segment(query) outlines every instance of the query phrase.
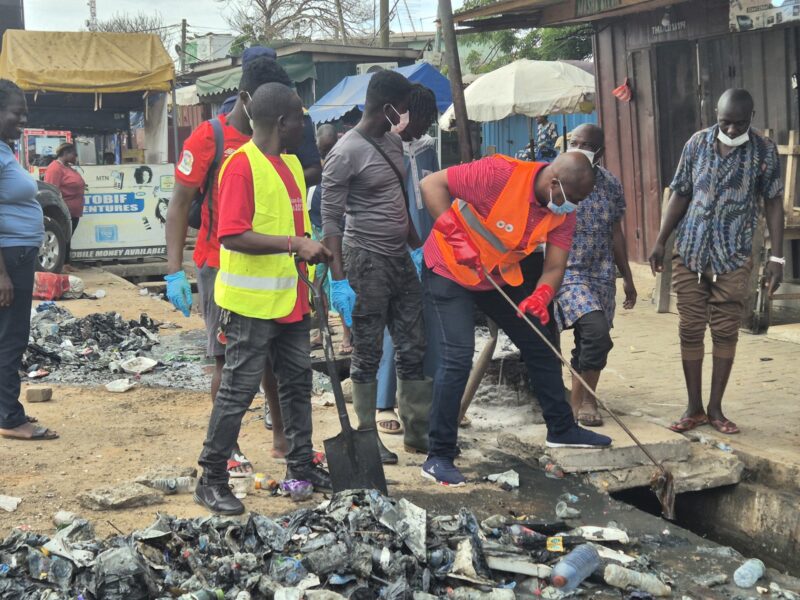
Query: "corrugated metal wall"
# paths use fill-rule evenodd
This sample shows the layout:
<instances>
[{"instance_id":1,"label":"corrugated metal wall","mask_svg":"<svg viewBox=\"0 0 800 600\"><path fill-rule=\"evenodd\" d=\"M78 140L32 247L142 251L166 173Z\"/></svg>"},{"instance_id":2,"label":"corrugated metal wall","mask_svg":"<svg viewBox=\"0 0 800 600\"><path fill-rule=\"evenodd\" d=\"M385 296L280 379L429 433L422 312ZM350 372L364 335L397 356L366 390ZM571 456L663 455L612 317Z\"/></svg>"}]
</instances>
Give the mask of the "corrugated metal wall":
<instances>
[{"instance_id":1,"label":"corrugated metal wall","mask_svg":"<svg viewBox=\"0 0 800 600\"><path fill-rule=\"evenodd\" d=\"M499 121L482 123L481 156L488 155L488 146L494 146L498 153L514 156L516 152L526 146L531 138L536 136L537 126L534 119L520 115L513 115ZM583 123L597 123L597 113L593 112L588 114L577 114L565 115L566 128L568 132ZM563 123L561 114L549 117L558 127L561 133Z\"/></svg>"}]
</instances>

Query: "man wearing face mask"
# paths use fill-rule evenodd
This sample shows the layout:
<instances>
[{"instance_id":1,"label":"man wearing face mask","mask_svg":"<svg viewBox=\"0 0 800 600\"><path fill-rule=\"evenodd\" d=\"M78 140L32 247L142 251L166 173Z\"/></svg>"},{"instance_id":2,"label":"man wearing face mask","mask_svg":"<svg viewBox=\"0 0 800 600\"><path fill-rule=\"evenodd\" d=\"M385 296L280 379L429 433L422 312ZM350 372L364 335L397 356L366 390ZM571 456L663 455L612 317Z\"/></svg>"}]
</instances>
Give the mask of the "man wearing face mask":
<instances>
[{"instance_id":1,"label":"man wearing face mask","mask_svg":"<svg viewBox=\"0 0 800 600\"><path fill-rule=\"evenodd\" d=\"M485 278L484 267L523 311L539 319L541 331L547 335L548 307L563 279L575 223L575 208L594 188L594 172L587 158L575 153L564 153L551 164L522 161L499 155L440 171L425 178L420 185L424 201L436 224L424 247L423 285L425 297L425 318L433 320L438 339L431 341L441 348L441 358L434 380L433 403L430 420L428 457L422 467L422 475L443 485L460 486L467 481L452 461L456 457L459 407L471 368L474 348L474 304L501 327L522 353L547 425L548 447L609 447L611 438L583 429L575 423L569 404L565 401L560 361ZM525 282L519 264L541 244L547 243L543 272L538 282Z\"/></svg>"},{"instance_id":2,"label":"man wearing face mask","mask_svg":"<svg viewBox=\"0 0 800 600\"><path fill-rule=\"evenodd\" d=\"M381 359L384 327L388 327L395 345L398 382L398 400L401 412L406 408L416 413L430 401L432 382L424 377L423 362L425 343L422 313L422 292L412 254L419 255L421 243L409 221L404 188L405 172L402 141L398 133L404 130L409 121L408 108L412 85L402 74L388 70L375 73L369 82L363 116L357 126L342 137L327 157L322 176L322 216L324 243L332 253L331 272L331 301L352 331L353 345L350 376L353 382L353 405L361 429L375 428L378 368ZM406 447L425 452L428 440L415 438L417 431L407 428L404 437ZM398 458L378 440L382 461L387 464L397 463ZM346 214L346 226L342 232L342 217Z\"/></svg>"},{"instance_id":3,"label":"man wearing face mask","mask_svg":"<svg viewBox=\"0 0 800 600\"><path fill-rule=\"evenodd\" d=\"M751 95L745 89L727 89L720 98L717 107L717 124L696 134L686 143L671 187L672 193L655 246L649 260L654 274L663 270L667 238L677 228L673 261L673 287L677 295L681 355L688 396L688 406L682 417L670 426L674 431L685 432L707 423L725 435L739 433L739 427L722 413L721 403L733 364L744 303L752 268L752 242L763 204L772 252L766 268L764 286L772 296L783 278L783 237L784 227L783 192L779 161L775 144L750 128L755 106ZM706 325L711 328L713 365L709 404L704 411L702 395L702 368Z\"/></svg>"},{"instance_id":4,"label":"man wearing face mask","mask_svg":"<svg viewBox=\"0 0 800 600\"><path fill-rule=\"evenodd\" d=\"M637 295L628 261L622 223L625 210L625 201L621 184L615 176L597 164L604 152L604 134L602 129L592 124L583 124L573 131L567 151L584 154L595 169L595 184L592 193L578 206L575 231L564 279L557 295L555 315L560 330L573 329L575 341L572 357L572 365L594 390L613 344L610 335L615 309L615 296L616 268L623 275L625 298L624 307L629 310L634 307ZM576 377L572 378L571 408L579 424L594 428L603 424L596 402Z\"/></svg>"}]
</instances>

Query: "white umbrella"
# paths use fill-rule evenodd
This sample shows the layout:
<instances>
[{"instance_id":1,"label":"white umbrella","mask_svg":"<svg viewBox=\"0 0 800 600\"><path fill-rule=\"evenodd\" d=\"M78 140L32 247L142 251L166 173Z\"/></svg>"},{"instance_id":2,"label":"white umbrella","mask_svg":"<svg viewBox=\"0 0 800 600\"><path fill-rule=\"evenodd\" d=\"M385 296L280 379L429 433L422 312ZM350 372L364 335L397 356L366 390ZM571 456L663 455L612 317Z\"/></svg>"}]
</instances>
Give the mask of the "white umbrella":
<instances>
[{"instance_id":1,"label":"white umbrella","mask_svg":"<svg viewBox=\"0 0 800 600\"><path fill-rule=\"evenodd\" d=\"M546 115L591 112L594 108L595 81L592 75L581 68L558 61L538 61L522 59L483 75L466 88L465 96L468 118L474 121L497 121L515 113L532 117ZM440 128L450 131L455 125L454 110L452 104L439 120Z\"/></svg>"}]
</instances>

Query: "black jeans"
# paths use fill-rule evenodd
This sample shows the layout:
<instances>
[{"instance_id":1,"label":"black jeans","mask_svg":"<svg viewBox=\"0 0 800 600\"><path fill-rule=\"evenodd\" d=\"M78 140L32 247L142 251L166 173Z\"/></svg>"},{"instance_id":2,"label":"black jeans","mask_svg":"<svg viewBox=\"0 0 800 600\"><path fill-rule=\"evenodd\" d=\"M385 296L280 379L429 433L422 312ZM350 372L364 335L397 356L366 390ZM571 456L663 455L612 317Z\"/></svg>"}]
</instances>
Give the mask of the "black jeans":
<instances>
[{"instance_id":1,"label":"black jeans","mask_svg":"<svg viewBox=\"0 0 800 600\"><path fill-rule=\"evenodd\" d=\"M22 358L28 343L30 328L30 315L35 268L39 249L35 247L10 247L1 249L5 267L14 289L13 301L9 307L0 308L0 429L13 429L27 422L23 405L19 402L20 384L19 371L22 366Z\"/></svg>"},{"instance_id":2,"label":"black jeans","mask_svg":"<svg viewBox=\"0 0 800 600\"><path fill-rule=\"evenodd\" d=\"M346 275L356 295L356 304L353 312L351 374L353 382L370 383L376 380L382 354L384 328L388 328L395 346L397 375L400 380L424 380L423 362L426 347L422 300L422 290L417 273L409 254L396 257L345 246L343 252Z\"/></svg>"},{"instance_id":3,"label":"black jeans","mask_svg":"<svg viewBox=\"0 0 800 600\"><path fill-rule=\"evenodd\" d=\"M605 368L608 355L613 347L608 320L602 311L593 311L586 314L576 321L573 326L575 343L572 353L571 365L579 372L592 371L599 371Z\"/></svg>"},{"instance_id":4,"label":"black jeans","mask_svg":"<svg viewBox=\"0 0 800 600\"><path fill-rule=\"evenodd\" d=\"M549 432L560 433L574 426L573 414L565 398L560 361L496 290L477 292L468 290L451 280L440 276L426 268L422 271L425 302L425 317L435 320L433 328L442 354L434 382L434 393L429 430L429 455L455 458L460 403L472 365L474 350L474 328L473 303L497 324L520 350ZM504 290L517 305L532 292L535 282L527 282L518 287L505 286ZM553 342L553 337L549 329L539 325L539 329Z\"/></svg>"},{"instance_id":5,"label":"black jeans","mask_svg":"<svg viewBox=\"0 0 800 600\"><path fill-rule=\"evenodd\" d=\"M310 319L307 315L301 322L282 325L273 320L254 319L223 311L221 318L227 341L221 384L215 400L199 464L203 469L203 482L207 484L228 483L227 462L239 436L242 419L259 388L265 366L269 360L277 379L279 399L289 451L286 458L289 466L302 468L312 463L312 428L311 405L312 376L310 352Z\"/></svg>"}]
</instances>

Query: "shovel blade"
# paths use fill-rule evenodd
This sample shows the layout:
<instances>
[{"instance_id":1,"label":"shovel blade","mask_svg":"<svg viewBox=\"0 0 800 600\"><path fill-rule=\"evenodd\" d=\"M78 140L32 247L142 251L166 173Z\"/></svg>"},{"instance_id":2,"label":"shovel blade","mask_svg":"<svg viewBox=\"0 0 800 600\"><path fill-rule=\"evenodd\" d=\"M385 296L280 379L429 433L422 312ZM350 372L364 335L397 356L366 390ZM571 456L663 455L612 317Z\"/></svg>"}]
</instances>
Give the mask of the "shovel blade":
<instances>
[{"instance_id":1,"label":"shovel blade","mask_svg":"<svg viewBox=\"0 0 800 600\"><path fill-rule=\"evenodd\" d=\"M388 495L387 485L377 442L377 433L375 429L361 430L342 431L334 437L324 440L324 445L334 494L349 489L376 489L384 495Z\"/></svg>"}]
</instances>

